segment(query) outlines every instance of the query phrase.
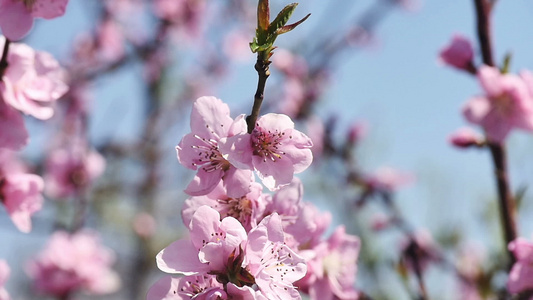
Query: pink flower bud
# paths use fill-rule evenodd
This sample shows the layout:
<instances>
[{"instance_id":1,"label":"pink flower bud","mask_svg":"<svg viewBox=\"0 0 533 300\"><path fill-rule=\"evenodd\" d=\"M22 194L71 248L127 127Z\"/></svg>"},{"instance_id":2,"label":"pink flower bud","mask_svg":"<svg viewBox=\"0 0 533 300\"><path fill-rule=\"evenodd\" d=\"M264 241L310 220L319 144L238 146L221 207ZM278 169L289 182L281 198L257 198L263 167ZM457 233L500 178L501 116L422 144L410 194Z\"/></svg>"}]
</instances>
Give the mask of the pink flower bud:
<instances>
[{"instance_id":1,"label":"pink flower bud","mask_svg":"<svg viewBox=\"0 0 533 300\"><path fill-rule=\"evenodd\" d=\"M348 131L348 139L349 143L354 144L356 143L363 138L367 134L368 130L368 124L365 122L357 121L359 122L354 122L350 127Z\"/></svg>"},{"instance_id":2,"label":"pink flower bud","mask_svg":"<svg viewBox=\"0 0 533 300\"><path fill-rule=\"evenodd\" d=\"M453 145L460 148L465 148L482 144L483 140L481 136L470 128L465 127L457 130L449 136L448 141Z\"/></svg>"},{"instance_id":3,"label":"pink flower bud","mask_svg":"<svg viewBox=\"0 0 533 300\"><path fill-rule=\"evenodd\" d=\"M450 44L445 47L440 53L440 60L444 63L450 66L460 69L467 69L473 58L473 48L471 42L465 37L459 34L454 35Z\"/></svg>"}]
</instances>

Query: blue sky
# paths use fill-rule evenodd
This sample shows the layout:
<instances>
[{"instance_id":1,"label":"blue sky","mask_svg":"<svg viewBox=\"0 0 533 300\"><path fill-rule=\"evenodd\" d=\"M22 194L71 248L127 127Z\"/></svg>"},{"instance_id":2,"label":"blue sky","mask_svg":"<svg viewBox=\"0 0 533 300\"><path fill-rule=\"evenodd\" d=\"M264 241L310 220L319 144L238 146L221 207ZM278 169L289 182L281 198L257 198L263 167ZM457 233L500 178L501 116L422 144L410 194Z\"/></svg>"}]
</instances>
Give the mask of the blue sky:
<instances>
[{"instance_id":1,"label":"blue sky","mask_svg":"<svg viewBox=\"0 0 533 300\"><path fill-rule=\"evenodd\" d=\"M458 0L436 1L420 2L420 8L413 12L395 11L376 29L376 46L359 52L345 60L335 75L335 79L319 107L323 114L336 113L344 126L355 119L368 120L370 127L369 135L360 148L362 165L369 171L383 165L413 172L418 178L417 183L399 193L398 202L416 225L434 230L448 224L466 225L465 234L473 239L488 241L487 234L492 231L475 224L484 210L495 198L495 186L489 152L472 149L465 151L454 149L447 142L447 136L456 129L466 124L460 113L460 108L468 98L481 92L475 77L438 65L437 54L454 33L461 33L476 42L473 1ZM526 0L501 1L496 4L493 25L496 61L501 62L508 51L513 53L511 71L533 68L533 2ZM122 111L126 100L138 99L140 91L133 85L138 75L130 72L117 78L106 78L99 87L95 107L97 116L93 118L91 131L97 139L100 131L108 132L117 130L119 136L129 138L134 134L141 107L128 106L124 121L118 125L106 117L110 112ZM39 22L28 42L36 48L51 52L59 56L67 54L69 45L77 32L91 24L91 17L83 14L85 5L79 1L71 0L65 17L50 21ZM218 96L231 104L234 115L248 112L249 108L243 101L251 100L255 90L256 74L251 61L235 68L228 81L221 86ZM523 184L529 185L533 176L533 137L527 134L515 133L508 140L511 179L515 188ZM322 19L325 0L305 0L298 8L294 20L310 12L312 16L301 28L302 35ZM533 225L524 214L521 220L521 234L530 238L533 232ZM341 8L349 6L351 0L327 0ZM367 7L372 1L367 0L356 3L356 9ZM333 26L347 16L348 12L330 20ZM292 40L282 36L279 40L281 46L291 44ZM280 6L287 1L272 1L273 5ZM298 37L299 28L289 35ZM245 106L247 111L235 111ZM38 137L32 144L40 144ZM176 144L181 135L176 133Z\"/></svg>"}]
</instances>

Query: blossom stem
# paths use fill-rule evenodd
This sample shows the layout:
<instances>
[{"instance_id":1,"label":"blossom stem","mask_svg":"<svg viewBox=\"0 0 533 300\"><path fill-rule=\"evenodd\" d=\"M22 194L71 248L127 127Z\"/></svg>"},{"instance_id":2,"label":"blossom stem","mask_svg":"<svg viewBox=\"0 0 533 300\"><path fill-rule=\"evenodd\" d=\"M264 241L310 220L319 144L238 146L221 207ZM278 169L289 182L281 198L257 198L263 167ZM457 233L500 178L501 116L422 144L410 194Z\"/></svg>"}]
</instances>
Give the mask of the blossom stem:
<instances>
[{"instance_id":1,"label":"blossom stem","mask_svg":"<svg viewBox=\"0 0 533 300\"><path fill-rule=\"evenodd\" d=\"M270 74L269 67L270 63L271 63L268 59L268 54L264 53L268 51L262 51L258 52L257 61L255 65L255 69L259 75L257 89L254 98L254 102L251 114L246 118L248 131L250 135L255 127L257 119L259 115L261 106L264 98L264 93L266 82Z\"/></svg>"},{"instance_id":2,"label":"blossom stem","mask_svg":"<svg viewBox=\"0 0 533 300\"><path fill-rule=\"evenodd\" d=\"M489 142L488 144L491 154L494 166L498 191L500 211L500 213L506 246L517 237L517 231L515 219L515 206L507 174L507 167L505 146L501 143ZM490 13L492 9L492 4L485 0L474 0L477 19L477 30L483 61L483 63L489 66L494 66L494 61L492 49L492 44L490 30ZM511 251L507 250L510 260L509 268L514 264L515 258Z\"/></svg>"},{"instance_id":3,"label":"blossom stem","mask_svg":"<svg viewBox=\"0 0 533 300\"><path fill-rule=\"evenodd\" d=\"M2 56L0 60L0 82L3 77L8 66L8 60L7 62L9 47L11 42L10 40L6 38L5 41L3 49Z\"/></svg>"},{"instance_id":4,"label":"blossom stem","mask_svg":"<svg viewBox=\"0 0 533 300\"><path fill-rule=\"evenodd\" d=\"M517 231L515 219L515 203L509 187L509 180L507 175L506 160L506 153L504 145L497 143L489 143L489 147L494 165L498 191L500 211L505 240L506 249L509 243L517 238ZM511 251L508 250L511 264L510 263L509 268L514 264L515 258Z\"/></svg>"},{"instance_id":5,"label":"blossom stem","mask_svg":"<svg viewBox=\"0 0 533 300\"><path fill-rule=\"evenodd\" d=\"M491 66L494 66L494 62L492 50L492 43L490 31L491 26L490 23L490 17L491 7L490 3L485 0L474 0L477 19L477 32L484 64Z\"/></svg>"}]
</instances>

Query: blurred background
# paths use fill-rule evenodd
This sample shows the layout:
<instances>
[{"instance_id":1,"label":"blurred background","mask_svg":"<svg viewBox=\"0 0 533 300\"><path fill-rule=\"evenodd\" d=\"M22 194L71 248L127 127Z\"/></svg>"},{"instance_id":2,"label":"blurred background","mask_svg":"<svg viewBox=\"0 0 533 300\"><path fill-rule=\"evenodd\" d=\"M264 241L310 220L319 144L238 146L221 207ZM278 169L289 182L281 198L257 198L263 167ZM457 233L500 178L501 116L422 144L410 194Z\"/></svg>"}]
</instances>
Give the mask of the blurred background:
<instances>
[{"instance_id":1,"label":"blurred background","mask_svg":"<svg viewBox=\"0 0 533 300\"><path fill-rule=\"evenodd\" d=\"M315 164L301 175L305 191L304 199L333 214L333 225L346 224L348 233L360 235L364 245L360 258L357 287L377 299L409 299L409 282L403 282L398 264L402 232L394 229L376 231L373 225L385 209L378 204L356 205L365 189L347 180L352 172L371 175L386 171L400 175L390 189L396 206L415 232L426 230L448 259L456 262L465 250L477 248L489 274L491 258L498 260L504 248L496 204L496 192L489 152L482 150L452 148L447 136L466 124L460 109L469 98L483 92L474 76L445 66L438 59L439 53L457 32L472 40L476 53L476 63L480 64L476 37L473 1L385 0L331 1L305 0L297 7L293 21L312 13L309 19L291 33L278 38L262 112L285 112L297 120L297 126L315 140ZM79 195L58 199L47 194L43 210L34 216L34 230L29 234L19 233L5 212L0 214L1 257L7 260L13 270L6 287L14 299L34 299L25 270L27 261L43 248L50 234L56 229L71 229L74 223L99 231L103 244L115 251L122 289L110 295L80 295L79 299L143 299L148 287L164 274L155 267L155 254L184 233L179 210L187 195L182 191L195 173L182 167L176 159L175 146L188 131L191 102L201 95L214 95L230 105L233 117L250 112L257 83L255 59L248 46L255 32L255 0L183 0L175 10L162 1L124 0L71 0L63 17L48 21L39 20L25 42L36 49L52 53L69 71L71 86L69 94L58 102L56 116L47 123L27 118L31 142L21 154L38 174L45 174L47 157L58 147L68 144L69 112L71 107L80 105L77 136L87 140L106 160L106 171ZM533 2L524 0L497 1L493 16L493 32L496 62L501 65L506 54L512 54L511 73L533 68ZM522 194L519 218L519 235L530 238L533 232L530 180L533 176L533 137L514 132L507 142L512 190ZM453 273L445 267L429 267L426 277L430 299L462 299ZM353 126L359 129L356 141L349 146L350 160L337 154L345 146ZM506 277L496 272L489 277L489 286L502 287ZM278 11L289 2L271 0L271 11Z\"/></svg>"}]
</instances>

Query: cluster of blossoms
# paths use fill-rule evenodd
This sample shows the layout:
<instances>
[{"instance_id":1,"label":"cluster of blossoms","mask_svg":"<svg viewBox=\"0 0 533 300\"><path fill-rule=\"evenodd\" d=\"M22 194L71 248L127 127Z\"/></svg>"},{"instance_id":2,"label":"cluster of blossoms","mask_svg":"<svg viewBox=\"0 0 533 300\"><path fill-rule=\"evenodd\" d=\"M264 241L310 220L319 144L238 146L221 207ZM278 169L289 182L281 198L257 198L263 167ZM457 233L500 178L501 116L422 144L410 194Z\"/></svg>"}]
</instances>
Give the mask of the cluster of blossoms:
<instances>
[{"instance_id":1,"label":"cluster of blossoms","mask_svg":"<svg viewBox=\"0 0 533 300\"><path fill-rule=\"evenodd\" d=\"M473 62L474 56L473 47L468 39L460 35L455 35L451 42L440 54L440 59L449 66L475 74L484 91L484 95L477 96L468 100L463 107L462 112L467 121L482 127L489 142L503 143L512 129L520 129L533 132L533 75L529 70L524 70L518 75L503 72L497 68L483 65L476 69ZM469 129L461 128L450 137L450 141L457 147L483 146L484 140L476 133Z\"/></svg>"},{"instance_id":2,"label":"cluster of blossoms","mask_svg":"<svg viewBox=\"0 0 533 300\"><path fill-rule=\"evenodd\" d=\"M54 58L48 53L35 50L25 44L11 43L12 40L19 40L27 34L33 25L33 19L37 17L48 19L54 18L64 14L68 0L55 1L45 0L20 1L14 0L2 0L0 4L0 27L6 38L0 36L0 45L4 50L2 60L7 63L7 67L3 65L1 70L0 95L0 201L5 207L16 226L23 232L29 232L31 228L30 216L41 208L43 200L41 194L45 184L40 176L27 174L25 168L19 163L14 162L14 154L10 150L20 150L27 144L29 139L22 114L31 116L40 120L46 120L51 118L53 114L52 104L68 91L65 72Z\"/></svg>"},{"instance_id":3,"label":"cluster of blossoms","mask_svg":"<svg viewBox=\"0 0 533 300\"><path fill-rule=\"evenodd\" d=\"M474 64L474 52L470 40L460 35L455 35L450 43L440 54L441 61L452 67L475 75L484 91L484 95L473 97L466 102L462 109L463 115L468 122L481 126L484 131L484 137L469 128L461 128L451 135L449 140L454 146L462 148L473 147L483 147L490 144L497 145L503 145L509 133L514 129L521 129L533 133L533 74L526 69L517 74L506 73L508 66L504 66L501 70L492 66L482 65L476 68ZM507 290L512 294L524 293L529 298L533 287L532 280L533 244L525 239L519 237L508 243L508 248L515 260L507 281ZM471 291L472 286L463 286L466 290Z\"/></svg>"},{"instance_id":4,"label":"cluster of blossoms","mask_svg":"<svg viewBox=\"0 0 533 300\"><path fill-rule=\"evenodd\" d=\"M35 289L43 294L57 297L61 299L80 290L93 294L103 294L112 292L118 289L120 282L117 274L109 268L116 261L113 252L101 245L95 232L81 231L74 234L59 231L52 235L45 249L33 260L27 266L28 275L33 279Z\"/></svg>"},{"instance_id":5,"label":"cluster of blossoms","mask_svg":"<svg viewBox=\"0 0 533 300\"><path fill-rule=\"evenodd\" d=\"M354 286L360 242L357 237L345 233L344 227L338 227L326 241L322 236L330 224L331 216L327 213L321 213L313 204L303 201L303 188L301 182L293 175L305 170L312 162L311 141L306 135L294 129L294 124L287 115L267 114L259 118L252 132L248 134L244 114L232 120L228 105L214 97L201 97L195 101L191 116L191 132L184 137L177 147L178 160L185 166L199 171L184 191L193 196L185 201L182 211L182 218L190 233L190 238L175 241L157 255L157 265L162 271L172 274L183 274L185 277L163 277L151 287L146 299L301 299L300 292L308 293L312 299L358 299L358 294ZM255 173L264 185L255 181ZM268 188L269 192L263 192L263 185Z\"/></svg>"}]
</instances>

